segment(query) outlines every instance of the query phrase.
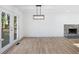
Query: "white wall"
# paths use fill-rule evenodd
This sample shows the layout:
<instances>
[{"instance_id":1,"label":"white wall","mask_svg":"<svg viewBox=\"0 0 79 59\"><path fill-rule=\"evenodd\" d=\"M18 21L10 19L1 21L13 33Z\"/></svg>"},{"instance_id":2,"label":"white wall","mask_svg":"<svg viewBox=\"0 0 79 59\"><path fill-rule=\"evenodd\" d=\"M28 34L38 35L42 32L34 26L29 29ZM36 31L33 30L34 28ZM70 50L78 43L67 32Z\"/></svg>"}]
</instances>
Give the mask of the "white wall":
<instances>
[{"instance_id":1,"label":"white wall","mask_svg":"<svg viewBox=\"0 0 79 59\"><path fill-rule=\"evenodd\" d=\"M45 20L33 20L33 14L35 14L35 7L31 8L33 9L27 8L26 11L24 13L24 23L23 21L24 24L23 29L24 33L23 33L25 37L47 37L60 36L64 36L64 24L79 24L79 7L78 9L79 5L78 7L77 5L78 11L74 5L74 7L70 6L71 7L64 6L63 7L59 6L60 7L57 6L53 8L53 7L48 6L44 6L42 9L42 11L45 16ZM68 8L72 7L71 8L71 9ZM66 7L67 9L64 8Z\"/></svg>"}]
</instances>

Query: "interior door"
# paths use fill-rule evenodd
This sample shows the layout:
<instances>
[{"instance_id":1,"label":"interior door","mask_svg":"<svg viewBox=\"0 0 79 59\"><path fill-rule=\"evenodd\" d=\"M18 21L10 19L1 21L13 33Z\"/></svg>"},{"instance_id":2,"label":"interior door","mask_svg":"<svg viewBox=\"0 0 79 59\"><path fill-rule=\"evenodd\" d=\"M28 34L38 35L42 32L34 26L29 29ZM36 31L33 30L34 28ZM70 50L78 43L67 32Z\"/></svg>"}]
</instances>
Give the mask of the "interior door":
<instances>
[{"instance_id":1,"label":"interior door","mask_svg":"<svg viewBox=\"0 0 79 59\"><path fill-rule=\"evenodd\" d=\"M2 12L1 15L1 26L2 24L1 31L1 39L3 40L1 44L2 48L9 44L10 40L10 29L9 31L10 27L10 15L5 13L6 12Z\"/></svg>"}]
</instances>

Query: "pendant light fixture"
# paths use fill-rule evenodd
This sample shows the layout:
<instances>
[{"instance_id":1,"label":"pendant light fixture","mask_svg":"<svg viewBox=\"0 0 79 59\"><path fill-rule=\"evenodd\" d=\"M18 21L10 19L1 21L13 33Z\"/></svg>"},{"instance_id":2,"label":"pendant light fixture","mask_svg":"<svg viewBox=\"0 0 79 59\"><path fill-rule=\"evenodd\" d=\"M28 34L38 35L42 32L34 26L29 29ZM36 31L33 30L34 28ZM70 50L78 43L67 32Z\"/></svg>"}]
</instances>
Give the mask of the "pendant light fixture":
<instances>
[{"instance_id":1,"label":"pendant light fixture","mask_svg":"<svg viewBox=\"0 0 79 59\"><path fill-rule=\"evenodd\" d=\"M41 9L42 5L36 5L36 15L33 15L33 19L36 20L44 20L45 16L41 14Z\"/></svg>"}]
</instances>

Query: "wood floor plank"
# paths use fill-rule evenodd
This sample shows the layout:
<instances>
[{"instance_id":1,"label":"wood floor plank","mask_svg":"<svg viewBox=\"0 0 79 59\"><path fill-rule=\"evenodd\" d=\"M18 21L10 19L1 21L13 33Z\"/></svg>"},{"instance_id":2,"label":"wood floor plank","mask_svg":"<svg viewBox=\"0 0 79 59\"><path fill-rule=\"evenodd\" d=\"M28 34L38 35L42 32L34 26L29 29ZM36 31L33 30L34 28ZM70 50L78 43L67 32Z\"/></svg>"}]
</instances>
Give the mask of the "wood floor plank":
<instances>
[{"instance_id":1,"label":"wood floor plank","mask_svg":"<svg viewBox=\"0 0 79 59\"><path fill-rule=\"evenodd\" d=\"M21 41L19 45L16 45L12 47L12 48L8 50L7 54L78 54L79 52L79 48L73 45L75 43L79 43L79 39L69 39L62 37L39 37L41 38L37 37L39 38L25 38Z\"/></svg>"}]
</instances>

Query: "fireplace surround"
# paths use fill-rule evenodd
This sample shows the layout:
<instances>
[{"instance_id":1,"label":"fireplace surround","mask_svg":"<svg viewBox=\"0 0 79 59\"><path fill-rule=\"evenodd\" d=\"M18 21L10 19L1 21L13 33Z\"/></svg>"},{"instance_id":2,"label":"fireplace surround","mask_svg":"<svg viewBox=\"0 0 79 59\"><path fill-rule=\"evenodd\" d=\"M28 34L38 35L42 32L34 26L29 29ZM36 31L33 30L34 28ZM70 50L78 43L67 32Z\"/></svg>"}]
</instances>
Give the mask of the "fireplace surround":
<instances>
[{"instance_id":1,"label":"fireplace surround","mask_svg":"<svg viewBox=\"0 0 79 59\"><path fill-rule=\"evenodd\" d=\"M79 38L79 24L64 24L64 37L73 38L77 38L75 37Z\"/></svg>"}]
</instances>

